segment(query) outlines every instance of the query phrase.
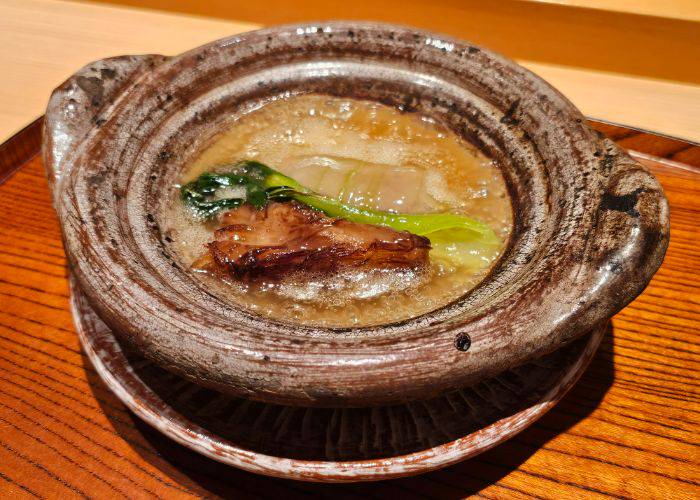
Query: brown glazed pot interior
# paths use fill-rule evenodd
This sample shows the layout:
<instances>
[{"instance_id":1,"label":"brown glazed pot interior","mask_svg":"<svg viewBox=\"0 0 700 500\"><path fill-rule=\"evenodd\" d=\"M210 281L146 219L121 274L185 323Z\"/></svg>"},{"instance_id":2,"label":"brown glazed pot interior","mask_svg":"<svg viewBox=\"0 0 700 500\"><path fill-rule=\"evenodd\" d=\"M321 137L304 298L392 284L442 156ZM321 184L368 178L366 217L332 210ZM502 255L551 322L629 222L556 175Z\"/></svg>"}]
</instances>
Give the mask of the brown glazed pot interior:
<instances>
[{"instance_id":1,"label":"brown glazed pot interior","mask_svg":"<svg viewBox=\"0 0 700 500\"><path fill-rule=\"evenodd\" d=\"M507 59L466 43L409 28L372 23L332 22L265 29L217 41L176 57L134 56L97 61L81 70L54 93L48 107L43 149L72 271L97 313L116 333L158 364L207 387L258 400L288 404L330 406L381 404L427 397L463 386L550 352L610 317L642 291L660 264L668 241L668 207L655 178L612 143L596 134L567 100L539 78ZM311 92L375 100L434 117L483 150L500 164L511 193L515 224L509 247L488 278L462 299L433 313L398 324L372 328L338 330L307 328L266 320L238 309L216 296L182 267L162 231L167 202L180 171L229 123L268 99Z\"/></svg>"}]
</instances>

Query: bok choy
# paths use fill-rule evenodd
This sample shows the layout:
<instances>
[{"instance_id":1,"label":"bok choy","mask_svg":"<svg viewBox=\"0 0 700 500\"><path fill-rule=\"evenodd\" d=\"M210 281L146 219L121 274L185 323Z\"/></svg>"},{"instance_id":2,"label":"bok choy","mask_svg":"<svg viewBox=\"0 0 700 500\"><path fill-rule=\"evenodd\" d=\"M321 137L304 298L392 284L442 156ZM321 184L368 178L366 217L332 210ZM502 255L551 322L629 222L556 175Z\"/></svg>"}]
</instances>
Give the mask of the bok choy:
<instances>
[{"instance_id":1,"label":"bok choy","mask_svg":"<svg viewBox=\"0 0 700 500\"><path fill-rule=\"evenodd\" d=\"M270 201L295 200L323 212L330 217L339 217L353 222L386 226L399 231L407 231L430 239L432 248L431 255L437 258L445 259L457 265L475 266L482 250L500 246L501 241L489 226L477 220L460 214L444 213L405 214L374 210L364 207L345 204L334 198L325 196L308 189L295 180L257 161L245 160L235 164L230 172L222 173L207 172L181 187L181 198L198 217L207 218L222 210L234 208L246 202L260 209Z\"/></svg>"}]
</instances>

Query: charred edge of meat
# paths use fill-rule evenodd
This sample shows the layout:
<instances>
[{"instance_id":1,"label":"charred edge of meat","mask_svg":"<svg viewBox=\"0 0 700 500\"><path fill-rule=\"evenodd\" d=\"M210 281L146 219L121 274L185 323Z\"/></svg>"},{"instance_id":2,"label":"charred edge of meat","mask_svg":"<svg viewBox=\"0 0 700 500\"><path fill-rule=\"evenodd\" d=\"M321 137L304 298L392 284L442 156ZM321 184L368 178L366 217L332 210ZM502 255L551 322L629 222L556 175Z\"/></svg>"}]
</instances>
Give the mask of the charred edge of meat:
<instances>
[{"instance_id":1,"label":"charred edge of meat","mask_svg":"<svg viewBox=\"0 0 700 500\"><path fill-rule=\"evenodd\" d=\"M226 225L215 231L215 240L208 244L208 253L196 262L193 267L211 272L220 273L242 280L252 280L262 277L276 279L293 272L303 272L315 274L331 273L346 267L400 268L418 268L427 265L430 243L428 239L405 231L399 232L387 227L356 223L341 219L330 218L317 211L295 202L271 203L261 210L246 205L223 214L220 221Z\"/></svg>"}]
</instances>

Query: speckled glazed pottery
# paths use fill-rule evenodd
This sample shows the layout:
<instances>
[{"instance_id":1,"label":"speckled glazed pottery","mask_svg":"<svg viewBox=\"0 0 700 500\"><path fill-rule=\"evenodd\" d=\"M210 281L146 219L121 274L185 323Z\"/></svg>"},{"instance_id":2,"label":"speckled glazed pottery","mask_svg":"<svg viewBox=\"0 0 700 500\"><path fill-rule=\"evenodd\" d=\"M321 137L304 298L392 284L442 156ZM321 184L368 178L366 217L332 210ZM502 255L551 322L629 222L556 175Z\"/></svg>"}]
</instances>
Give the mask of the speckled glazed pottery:
<instances>
[{"instance_id":1,"label":"speckled glazed pottery","mask_svg":"<svg viewBox=\"0 0 700 500\"><path fill-rule=\"evenodd\" d=\"M350 482L389 479L433 471L476 455L501 443L529 426L559 401L586 369L609 326L604 324L554 352L465 388L422 401L365 408L306 408L251 401L208 389L167 371L138 354L127 350L94 312L75 282L71 280L73 318L84 350L103 381L129 409L154 428L192 450L218 461L255 473L298 480L321 482Z\"/></svg>"},{"instance_id":2,"label":"speckled glazed pottery","mask_svg":"<svg viewBox=\"0 0 700 500\"><path fill-rule=\"evenodd\" d=\"M641 292L661 263L668 240L668 208L660 186L653 176L611 142L590 129L579 112L546 82L509 60L468 43L408 28L374 23L330 22L270 28L224 39L177 56L128 56L98 61L83 68L55 91L47 109L43 151L72 272L93 309L123 342L163 368L209 388L258 401L305 406L367 406L428 398L453 391L556 350L605 321ZM430 115L470 141L500 165L511 193L515 224L506 252L487 278L466 296L442 309L405 322L378 327L339 330L306 328L268 320L239 310L213 294L180 263L163 233L165 206L177 175L228 124L261 102L280 95L310 92L377 100L406 111Z\"/></svg>"}]
</instances>

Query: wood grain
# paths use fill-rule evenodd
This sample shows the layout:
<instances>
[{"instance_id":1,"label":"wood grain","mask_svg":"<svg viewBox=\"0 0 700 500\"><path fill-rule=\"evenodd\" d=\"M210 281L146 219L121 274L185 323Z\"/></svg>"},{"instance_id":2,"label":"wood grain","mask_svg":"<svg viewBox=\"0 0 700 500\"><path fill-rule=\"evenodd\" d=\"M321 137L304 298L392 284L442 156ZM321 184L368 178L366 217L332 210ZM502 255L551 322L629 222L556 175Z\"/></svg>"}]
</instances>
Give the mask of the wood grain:
<instances>
[{"instance_id":1,"label":"wood grain","mask_svg":"<svg viewBox=\"0 0 700 500\"><path fill-rule=\"evenodd\" d=\"M590 124L597 130L614 140L624 148L633 152L639 152L659 158L685 164L689 166L700 168L700 144L692 143L675 138L662 136L613 124L593 120L589 120Z\"/></svg>"},{"instance_id":2,"label":"wood grain","mask_svg":"<svg viewBox=\"0 0 700 500\"><path fill-rule=\"evenodd\" d=\"M43 116L35 120L9 139L0 145L0 184L15 170L20 167L27 161L36 155L37 150L41 147L41 128L43 124Z\"/></svg>"},{"instance_id":3,"label":"wood grain","mask_svg":"<svg viewBox=\"0 0 700 500\"><path fill-rule=\"evenodd\" d=\"M217 464L173 443L133 417L103 385L81 351L69 315L65 257L42 166L36 156L0 186L0 454L0 496L35 497L183 497L205 496L247 498L294 498L311 494L347 498L371 495L404 498L456 498L472 495L485 498L697 498L700 494L700 391L696 375L700 366L700 255L696 243L700 221L700 168L656 160L642 160L661 180L671 205L671 242L664 264L645 292L613 319L613 334L607 337L587 372L565 399L535 425L512 440L472 460L435 473L402 480L347 486L305 484L259 477ZM675 161L679 159L668 139L599 126L644 153L658 153ZM697 150L688 154L697 162Z\"/></svg>"}]
</instances>

